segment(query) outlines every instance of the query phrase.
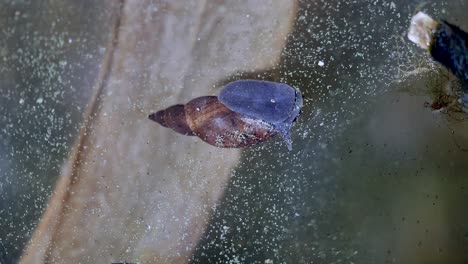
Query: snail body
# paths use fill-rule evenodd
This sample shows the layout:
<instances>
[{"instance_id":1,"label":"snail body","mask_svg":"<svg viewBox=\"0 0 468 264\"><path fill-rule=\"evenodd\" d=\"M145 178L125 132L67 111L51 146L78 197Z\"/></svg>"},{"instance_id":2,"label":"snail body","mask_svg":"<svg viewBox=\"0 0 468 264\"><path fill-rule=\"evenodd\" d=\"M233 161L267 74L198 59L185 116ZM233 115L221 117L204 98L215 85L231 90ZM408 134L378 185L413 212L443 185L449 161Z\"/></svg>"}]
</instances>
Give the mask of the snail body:
<instances>
[{"instance_id":1,"label":"snail body","mask_svg":"<svg viewBox=\"0 0 468 264\"><path fill-rule=\"evenodd\" d=\"M150 119L181 134L189 136L197 136L213 146L225 148L241 148L258 144L277 134L281 135L291 150L290 128L298 116L302 107L302 97L300 91L286 84L263 81L247 80L241 80L227 84L220 92L219 96L205 96L196 98L183 105L176 105L149 115Z\"/></svg>"},{"instance_id":2,"label":"snail body","mask_svg":"<svg viewBox=\"0 0 468 264\"><path fill-rule=\"evenodd\" d=\"M303 103L302 95L300 91L286 84L266 81L244 80L240 80L227 84L220 92L219 97L220 101L230 109L237 112L253 118L262 120L273 125L275 129L283 138L289 150L293 149L290 136L290 130L300 113Z\"/></svg>"}]
</instances>

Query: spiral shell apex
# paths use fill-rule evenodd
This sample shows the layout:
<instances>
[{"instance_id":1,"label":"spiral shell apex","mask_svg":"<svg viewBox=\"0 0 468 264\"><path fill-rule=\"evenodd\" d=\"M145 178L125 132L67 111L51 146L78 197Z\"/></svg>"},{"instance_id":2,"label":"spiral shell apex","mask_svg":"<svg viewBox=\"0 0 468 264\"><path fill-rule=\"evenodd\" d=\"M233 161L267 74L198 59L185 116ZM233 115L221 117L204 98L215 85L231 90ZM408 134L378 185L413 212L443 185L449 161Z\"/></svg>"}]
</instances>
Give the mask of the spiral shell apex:
<instances>
[{"instance_id":1,"label":"spiral shell apex","mask_svg":"<svg viewBox=\"0 0 468 264\"><path fill-rule=\"evenodd\" d=\"M302 97L300 91L286 84L262 81L248 80L242 80L230 83L221 90L219 97L213 96L205 96L196 98L184 105L176 105L149 115L150 119L181 134L191 136L195 135L213 146L227 148L239 148L251 146L263 142L276 134L281 134L289 149L291 149L290 129L298 116L302 107Z\"/></svg>"}]
</instances>

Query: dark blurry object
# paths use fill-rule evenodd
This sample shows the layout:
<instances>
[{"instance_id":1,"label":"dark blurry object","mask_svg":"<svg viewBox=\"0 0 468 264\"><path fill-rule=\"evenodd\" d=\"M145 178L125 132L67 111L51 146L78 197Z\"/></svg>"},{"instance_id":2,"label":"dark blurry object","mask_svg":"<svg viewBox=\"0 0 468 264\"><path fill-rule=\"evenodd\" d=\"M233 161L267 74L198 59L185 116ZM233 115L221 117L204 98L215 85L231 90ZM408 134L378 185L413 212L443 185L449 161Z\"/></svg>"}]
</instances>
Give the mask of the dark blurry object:
<instances>
[{"instance_id":1,"label":"dark blurry object","mask_svg":"<svg viewBox=\"0 0 468 264\"><path fill-rule=\"evenodd\" d=\"M427 15L425 13L419 12L412 19L410 29L408 35L409 39L423 48L429 50L430 53L433 59L443 65L455 75L462 80L464 84L468 84L468 50L467 46L468 38L468 34L456 26L445 21L438 22Z\"/></svg>"},{"instance_id":2,"label":"dark blurry object","mask_svg":"<svg viewBox=\"0 0 468 264\"><path fill-rule=\"evenodd\" d=\"M150 119L181 134L190 136L195 135L213 146L225 148L240 148L254 145L263 142L272 136L280 133L290 150L292 149L290 135L290 129L300 113L302 106L302 96L300 91L286 84L272 82L251 80L240 80L228 84L221 90L219 97L213 96L198 97L183 105L176 105L149 115Z\"/></svg>"},{"instance_id":3,"label":"dark blurry object","mask_svg":"<svg viewBox=\"0 0 468 264\"><path fill-rule=\"evenodd\" d=\"M440 90L430 107L434 110L457 109L456 112L461 112L468 113L467 87L468 83L468 50L467 46L468 40L468 34L456 26L445 21L437 21L426 14L422 12L418 12L412 19L408 34L408 38L422 48L428 50L432 58L446 68L460 80L459 84L448 84L445 88L437 87L435 89Z\"/></svg>"}]
</instances>

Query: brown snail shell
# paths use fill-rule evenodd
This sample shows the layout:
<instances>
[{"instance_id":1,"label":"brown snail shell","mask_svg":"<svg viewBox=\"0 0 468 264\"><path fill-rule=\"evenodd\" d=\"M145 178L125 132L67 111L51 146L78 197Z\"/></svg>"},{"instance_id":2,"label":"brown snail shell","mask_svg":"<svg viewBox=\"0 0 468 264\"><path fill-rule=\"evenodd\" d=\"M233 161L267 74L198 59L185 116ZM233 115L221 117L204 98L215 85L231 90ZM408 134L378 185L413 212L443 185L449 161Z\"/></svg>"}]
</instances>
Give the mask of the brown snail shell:
<instances>
[{"instance_id":1,"label":"brown snail shell","mask_svg":"<svg viewBox=\"0 0 468 264\"><path fill-rule=\"evenodd\" d=\"M204 141L216 147L229 148L240 148L254 145L263 142L277 133L272 125L261 120L252 118L235 112L229 109L219 101L217 96L202 96L194 99L184 105L175 105L150 115L150 119L183 135L196 135Z\"/></svg>"},{"instance_id":2,"label":"brown snail shell","mask_svg":"<svg viewBox=\"0 0 468 264\"><path fill-rule=\"evenodd\" d=\"M192 130L189 126L186 120L185 109L184 105L178 104L168 108L149 115L149 119L154 121L165 127L170 128L179 133L188 136L193 136L195 135Z\"/></svg>"}]
</instances>

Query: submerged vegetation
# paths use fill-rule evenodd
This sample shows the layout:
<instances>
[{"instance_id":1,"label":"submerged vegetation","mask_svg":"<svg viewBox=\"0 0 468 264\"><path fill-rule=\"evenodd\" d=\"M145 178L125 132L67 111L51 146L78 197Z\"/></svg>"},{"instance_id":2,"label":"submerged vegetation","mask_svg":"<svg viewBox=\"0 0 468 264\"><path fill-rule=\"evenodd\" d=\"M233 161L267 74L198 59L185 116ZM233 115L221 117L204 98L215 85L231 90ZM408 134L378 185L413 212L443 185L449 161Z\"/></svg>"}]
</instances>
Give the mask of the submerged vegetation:
<instances>
[{"instance_id":1,"label":"submerged vegetation","mask_svg":"<svg viewBox=\"0 0 468 264\"><path fill-rule=\"evenodd\" d=\"M434 111L442 113L446 113L453 117L453 114L457 114L457 119L463 118L463 113L468 114L466 105L464 103L463 99L467 91L466 87L460 80L441 65L436 63L426 55L421 53L419 49L414 47L407 47L404 53L406 57L401 59L398 74L396 78L399 91L405 93L412 95L427 96L428 98L424 105ZM414 84L417 79L425 85L418 86ZM402 38L402 41L407 41Z\"/></svg>"}]
</instances>

